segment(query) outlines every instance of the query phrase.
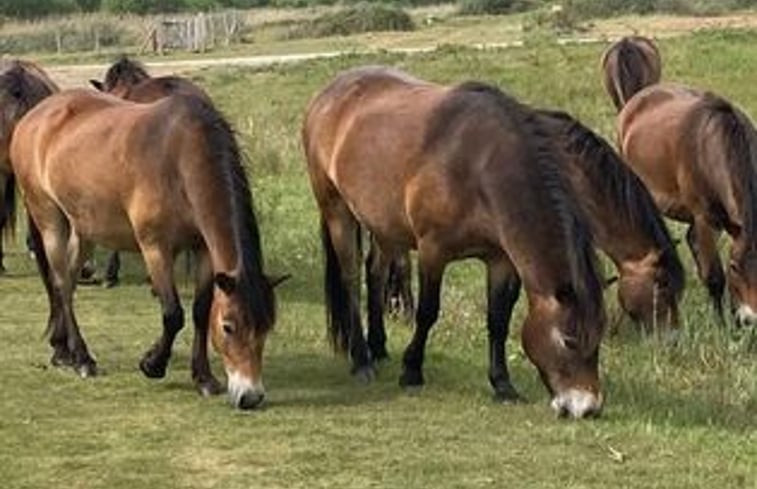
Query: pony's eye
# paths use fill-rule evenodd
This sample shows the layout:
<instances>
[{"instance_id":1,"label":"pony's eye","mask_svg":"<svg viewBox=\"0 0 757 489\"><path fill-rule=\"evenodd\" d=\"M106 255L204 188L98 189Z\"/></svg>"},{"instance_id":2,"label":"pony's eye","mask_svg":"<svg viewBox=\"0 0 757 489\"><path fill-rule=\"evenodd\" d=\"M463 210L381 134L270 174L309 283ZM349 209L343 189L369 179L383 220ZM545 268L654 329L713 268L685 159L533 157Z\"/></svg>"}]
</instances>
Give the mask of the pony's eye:
<instances>
[{"instance_id":1,"label":"pony's eye","mask_svg":"<svg viewBox=\"0 0 757 489\"><path fill-rule=\"evenodd\" d=\"M563 343L567 349L573 351L578 350L578 340L574 337L568 336L564 336L563 339Z\"/></svg>"},{"instance_id":2,"label":"pony's eye","mask_svg":"<svg viewBox=\"0 0 757 489\"><path fill-rule=\"evenodd\" d=\"M224 333L227 335L232 335L234 332L234 328L232 323L228 321L224 321L222 325Z\"/></svg>"}]
</instances>

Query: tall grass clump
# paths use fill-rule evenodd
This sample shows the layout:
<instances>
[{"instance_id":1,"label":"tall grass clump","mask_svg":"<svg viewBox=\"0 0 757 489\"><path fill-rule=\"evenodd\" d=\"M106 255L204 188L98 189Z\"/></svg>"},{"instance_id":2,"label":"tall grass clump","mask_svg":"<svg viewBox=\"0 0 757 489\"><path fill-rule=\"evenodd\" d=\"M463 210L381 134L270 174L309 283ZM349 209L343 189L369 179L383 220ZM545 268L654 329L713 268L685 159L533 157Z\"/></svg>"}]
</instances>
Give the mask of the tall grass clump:
<instances>
[{"instance_id":1,"label":"tall grass clump","mask_svg":"<svg viewBox=\"0 0 757 489\"><path fill-rule=\"evenodd\" d=\"M409 14L399 7L375 3L361 3L353 6L349 6L334 12L325 13L314 19L295 26L289 31L287 38L314 38L332 36L344 36L352 34L368 32L401 31L411 31L415 29L415 24Z\"/></svg>"}]
</instances>

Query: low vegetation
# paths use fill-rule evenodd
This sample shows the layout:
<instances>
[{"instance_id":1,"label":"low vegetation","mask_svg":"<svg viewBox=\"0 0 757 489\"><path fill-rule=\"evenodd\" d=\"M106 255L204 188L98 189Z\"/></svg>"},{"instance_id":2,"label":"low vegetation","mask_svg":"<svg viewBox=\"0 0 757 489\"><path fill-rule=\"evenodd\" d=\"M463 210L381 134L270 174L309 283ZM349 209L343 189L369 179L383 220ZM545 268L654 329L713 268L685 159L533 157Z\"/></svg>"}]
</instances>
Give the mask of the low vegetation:
<instances>
[{"instance_id":1,"label":"low vegetation","mask_svg":"<svg viewBox=\"0 0 757 489\"><path fill-rule=\"evenodd\" d=\"M360 33L369 32L400 31L410 31L415 29L415 25L410 15L399 7L374 3L361 3L353 6L348 6L332 12L325 13L312 20L299 23L294 25L289 32L288 38L314 38L334 36L343 36Z\"/></svg>"}]
</instances>

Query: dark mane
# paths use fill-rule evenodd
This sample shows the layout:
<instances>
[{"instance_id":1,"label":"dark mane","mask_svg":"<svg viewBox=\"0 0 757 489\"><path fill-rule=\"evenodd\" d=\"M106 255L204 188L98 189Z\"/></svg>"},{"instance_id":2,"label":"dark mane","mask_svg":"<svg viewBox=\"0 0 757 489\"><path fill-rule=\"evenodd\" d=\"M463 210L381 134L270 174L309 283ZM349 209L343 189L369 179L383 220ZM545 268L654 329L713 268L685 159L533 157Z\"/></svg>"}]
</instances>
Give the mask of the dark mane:
<instances>
[{"instance_id":1,"label":"dark mane","mask_svg":"<svg viewBox=\"0 0 757 489\"><path fill-rule=\"evenodd\" d=\"M565 150L571 154L577 156L576 160L597 191L602 192L607 200L614 202L616 211L622 213L623 219L651 240L661 252L659 263L668 274L671 288L678 295L682 292L684 285L684 271L669 232L647 188L634 172L623 162L615 150L602 138L565 112L541 110L540 114L559 124Z\"/></svg>"},{"instance_id":2,"label":"dark mane","mask_svg":"<svg viewBox=\"0 0 757 489\"><path fill-rule=\"evenodd\" d=\"M704 129L709 122L716 124L724 141L723 147L727 153L726 161L735 188L741 191L741 195L735 195L735 199L740 197L741 218L745 235L750 243L755 243L757 228L757 134L749 118L742 112L726 100L711 93L706 93L702 99L695 108L692 118L692 124L699 124L699 129ZM692 144L697 144L702 138L692 137ZM690 134L699 134L695 132Z\"/></svg>"},{"instance_id":3,"label":"dark mane","mask_svg":"<svg viewBox=\"0 0 757 489\"><path fill-rule=\"evenodd\" d=\"M460 103L467 106L495 108L499 116L524 133L523 140L534 157L535 169L552 205L552 211L556 217L565 240L564 249L566 259L569 265L567 289L555 291L557 298L571 301L576 313L576 336L584 350L588 352L598 343L604 324L602 289L593 248L591 232L583 212L577 205L569 186L565 180L548 132L535 111L512 98L493 86L478 82L467 82L456 87L450 95L451 101L460 96ZM440 137L440 130L432 127L429 131L429 137ZM470 97L478 97L478 101Z\"/></svg>"},{"instance_id":4,"label":"dark mane","mask_svg":"<svg viewBox=\"0 0 757 489\"><path fill-rule=\"evenodd\" d=\"M219 111L201 97L184 94L178 94L171 97L184 101L192 113L201 120L212 156L211 160L221 168L227 189L231 193L233 213L230 217L235 222L239 249L242 256L242 272L239 279L239 289L251 311L256 329L262 332L269 330L275 322L275 303L273 289L263 272L264 266L258 224L254 213L253 200L248 178L242 163L243 159L232 128Z\"/></svg>"},{"instance_id":5,"label":"dark mane","mask_svg":"<svg viewBox=\"0 0 757 489\"><path fill-rule=\"evenodd\" d=\"M150 77L144 66L139 62L131 59L122 54L116 61L106 72L104 86L105 91L111 90L120 83L129 86L134 85Z\"/></svg>"}]
</instances>

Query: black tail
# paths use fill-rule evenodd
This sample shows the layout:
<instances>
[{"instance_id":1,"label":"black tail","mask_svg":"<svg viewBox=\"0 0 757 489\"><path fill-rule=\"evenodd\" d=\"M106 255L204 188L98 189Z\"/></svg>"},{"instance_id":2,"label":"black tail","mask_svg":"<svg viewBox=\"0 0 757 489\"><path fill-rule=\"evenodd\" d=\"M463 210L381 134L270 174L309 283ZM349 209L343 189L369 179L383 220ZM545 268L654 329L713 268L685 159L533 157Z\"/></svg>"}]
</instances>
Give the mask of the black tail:
<instances>
[{"instance_id":1,"label":"black tail","mask_svg":"<svg viewBox=\"0 0 757 489\"><path fill-rule=\"evenodd\" d=\"M3 216L0 220L0 229L2 232L4 238L10 239L15 237L16 219L17 214L16 197L16 186L15 177L11 172L6 178L3 194L3 207L0 211L0 216Z\"/></svg>"},{"instance_id":2,"label":"black tail","mask_svg":"<svg viewBox=\"0 0 757 489\"><path fill-rule=\"evenodd\" d=\"M658 80L650 80L650 70L649 61L642 50L630 39L624 38L617 45L616 55L617 67L617 71L611 75L615 89L611 95L614 103L619 112L630 98L648 85Z\"/></svg>"},{"instance_id":3,"label":"black tail","mask_svg":"<svg viewBox=\"0 0 757 489\"><path fill-rule=\"evenodd\" d=\"M327 319L329 336L336 351L345 353L349 348L353 322L357 319L352 315L359 314L359 308L356 312L351 310L349 284L344 283L342 267L340 263L326 222L321 220L321 236L325 259L324 284ZM360 228L358 227L354 238L357 249L357 257L362 257L361 234ZM356 270L361 269L356 263ZM356 284L361 283L356 279Z\"/></svg>"}]
</instances>

